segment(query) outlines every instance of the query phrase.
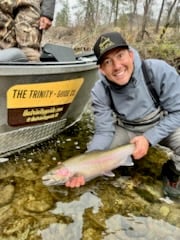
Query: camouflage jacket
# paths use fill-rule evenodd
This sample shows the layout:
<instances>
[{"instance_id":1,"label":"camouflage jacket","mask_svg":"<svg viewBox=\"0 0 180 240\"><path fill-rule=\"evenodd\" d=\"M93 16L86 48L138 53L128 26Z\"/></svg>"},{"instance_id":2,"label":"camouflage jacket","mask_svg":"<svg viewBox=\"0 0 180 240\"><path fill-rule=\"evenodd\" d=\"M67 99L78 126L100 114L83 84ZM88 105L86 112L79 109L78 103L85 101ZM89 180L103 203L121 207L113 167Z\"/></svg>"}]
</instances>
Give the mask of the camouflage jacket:
<instances>
[{"instance_id":1,"label":"camouflage jacket","mask_svg":"<svg viewBox=\"0 0 180 240\"><path fill-rule=\"evenodd\" d=\"M39 8L41 12L41 16L43 16L47 17L51 20L53 20L55 4L55 0L1 0L0 3L0 12L6 13L11 15L12 16L14 11L20 7L23 6L31 6L35 8L39 11Z\"/></svg>"}]
</instances>

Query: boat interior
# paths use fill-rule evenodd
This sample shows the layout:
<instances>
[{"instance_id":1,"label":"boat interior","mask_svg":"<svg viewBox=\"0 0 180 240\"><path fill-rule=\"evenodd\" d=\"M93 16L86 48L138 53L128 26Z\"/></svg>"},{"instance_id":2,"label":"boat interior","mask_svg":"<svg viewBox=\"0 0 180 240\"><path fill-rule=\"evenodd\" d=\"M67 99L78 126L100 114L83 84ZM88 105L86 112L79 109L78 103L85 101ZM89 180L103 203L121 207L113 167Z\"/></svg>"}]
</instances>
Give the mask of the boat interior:
<instances>
[{"instance_id":1,"label":"boat interior","mask_svg":"<svg viewBox=\"0 0 180 240\"><path fill-rule=\"evenodd\" d=\"M66 46L47 43L42 47L41 51L40 62L29 62L23 51L21 49L14 47L0 50L0 65L9 64L21 63L22 65L31 64L55 63L67 63L87 61L91 61L95 62L96 58L93 52L91 51L75 54L73 49L70 47Z\"/></svg>"}]
</instances>

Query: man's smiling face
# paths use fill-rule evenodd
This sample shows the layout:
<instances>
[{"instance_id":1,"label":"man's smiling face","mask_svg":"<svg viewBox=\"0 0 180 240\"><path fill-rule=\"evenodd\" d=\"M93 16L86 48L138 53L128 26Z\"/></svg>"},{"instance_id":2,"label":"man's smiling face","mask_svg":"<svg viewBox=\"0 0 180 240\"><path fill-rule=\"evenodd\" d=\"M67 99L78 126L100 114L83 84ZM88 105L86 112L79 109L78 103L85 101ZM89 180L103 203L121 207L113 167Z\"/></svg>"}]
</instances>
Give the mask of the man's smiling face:
<instances>
[{"instance_id":1,"label":"man's smiling face","mask_svg":"<svg viewBox=\"0 0 180 240\"><path fill-rule=\"evenodd\" d=\"M133 62L134 58L133 53L131 50L118 47L107 52L103 57L100 64L100 70L108 79L109 80L119 85L123 85L122 86L128 83L130 79L133 72L134 65Z\"/></svg>"}]
</instances>

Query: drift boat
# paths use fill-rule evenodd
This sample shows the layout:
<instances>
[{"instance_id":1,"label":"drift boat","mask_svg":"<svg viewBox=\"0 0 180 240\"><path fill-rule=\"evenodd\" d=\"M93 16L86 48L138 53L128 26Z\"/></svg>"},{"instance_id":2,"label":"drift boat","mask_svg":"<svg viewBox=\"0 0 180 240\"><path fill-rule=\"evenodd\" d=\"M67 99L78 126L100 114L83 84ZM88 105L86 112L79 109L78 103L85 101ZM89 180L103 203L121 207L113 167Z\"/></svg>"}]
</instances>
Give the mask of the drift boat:
<instances>
[{"instance_id":1,"label":"drift boat","mask_svg":"<svg viewBox=\"0 0 180 240\"><path fill-rule=\"evenodd\" d=\"M50 138L54 135L59 133L71 126L80 119L89 100L90 96L90 91L98 77L97 71L96 60L92 53L87 53L79 56L75 56L72 49L62 46L54 46L47 44L41 58L41 62L27 62L22 53L16 53L21 50L13 49L1 50L0 59L0 117L0 157L9 155L17 151L34 145ZM12 57L8 57L15 52ZM3 57L6 61L1 61Z\"/></svg>"}]
</instances>

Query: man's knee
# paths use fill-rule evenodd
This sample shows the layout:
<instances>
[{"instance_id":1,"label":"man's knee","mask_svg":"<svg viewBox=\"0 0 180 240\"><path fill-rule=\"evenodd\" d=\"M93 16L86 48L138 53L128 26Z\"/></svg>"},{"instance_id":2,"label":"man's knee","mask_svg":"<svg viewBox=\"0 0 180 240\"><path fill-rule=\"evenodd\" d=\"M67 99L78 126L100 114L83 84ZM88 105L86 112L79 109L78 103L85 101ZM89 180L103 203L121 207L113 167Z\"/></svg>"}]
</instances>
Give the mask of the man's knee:
<instances>
[{"instance_id":1,"label":"man's knee","mask_svg":"<svg viewBox=\"0 0 180 240\"><path fill-rule=\"evenodd\" d=\"M161 142L160 144L168 147L172 149L176 154L180 156L180 128L177 128L179 129L175 129L177 130L162 141Z\"/></svg>"},{"instance_id":2,"label":"man's knee","mask_svg":"<svg viewBox=\"0 0 180 240\"><path fill-rule=\"evenodd\" d=\"M128 131L123 128L119 126L116 126L116 129L114 137L111 145L110 148L113 148L121 145L128 144L130 140L130 138L128 134Z\"/></svg>"}]
</instances>

